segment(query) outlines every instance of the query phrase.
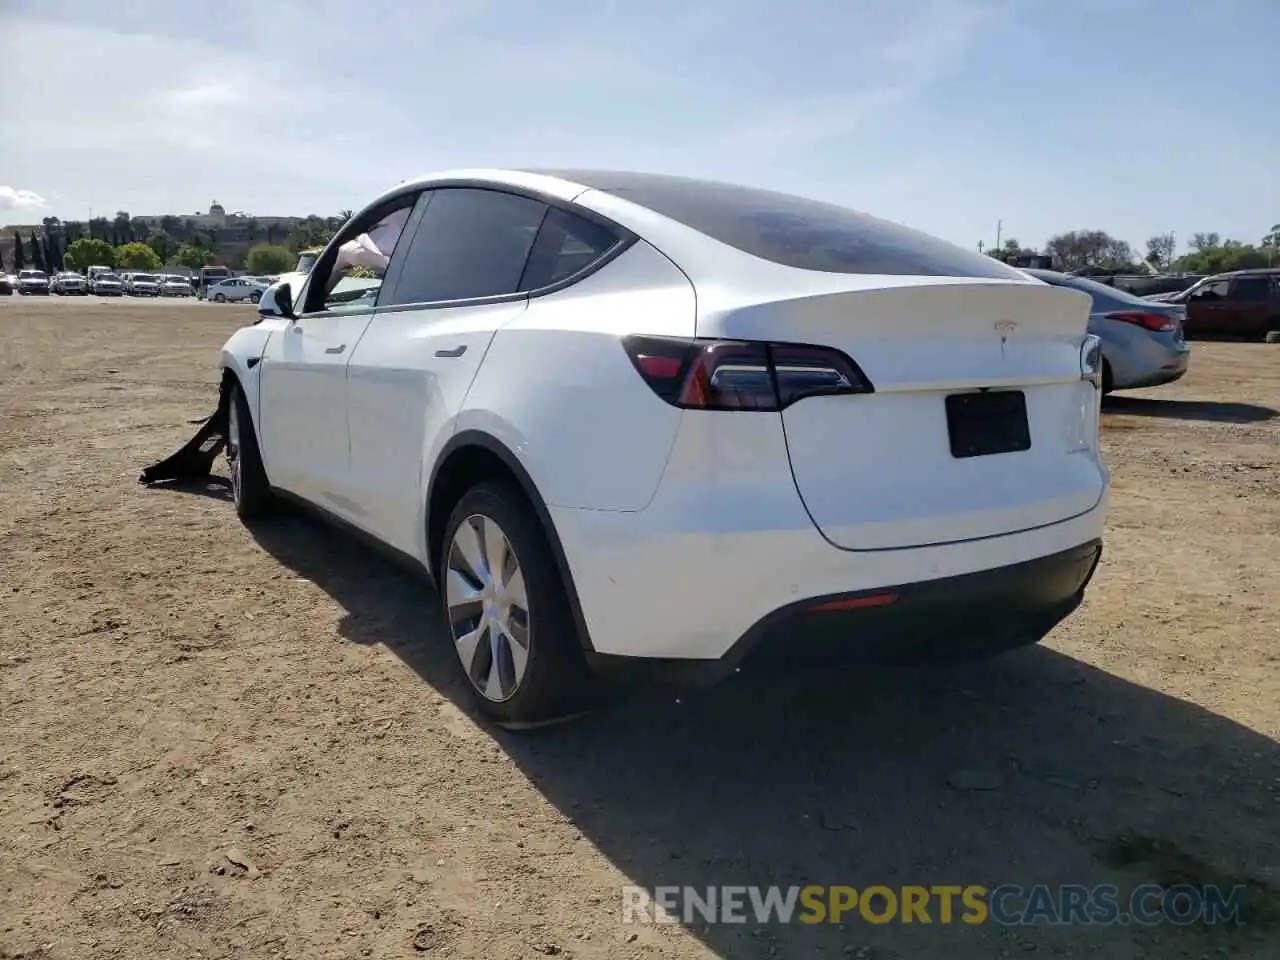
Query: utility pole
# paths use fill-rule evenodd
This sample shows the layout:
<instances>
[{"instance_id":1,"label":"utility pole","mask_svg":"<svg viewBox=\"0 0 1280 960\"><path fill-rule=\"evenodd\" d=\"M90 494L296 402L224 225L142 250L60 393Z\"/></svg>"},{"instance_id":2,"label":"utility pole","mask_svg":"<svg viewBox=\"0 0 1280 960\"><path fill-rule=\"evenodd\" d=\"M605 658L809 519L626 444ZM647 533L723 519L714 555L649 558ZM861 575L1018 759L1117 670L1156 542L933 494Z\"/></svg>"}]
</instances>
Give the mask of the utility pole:
<instances>
[{"instance_id":1,"label":"utility pole","mask_svg":"<svg viewBox=\"0 0 1280 960\"><path fill-rule=\"evenodd\" d=\"M1001 248L1002 221L998 219L997 223L997 227L995 248L998 252Z\"/></svg>"}]
</instances>

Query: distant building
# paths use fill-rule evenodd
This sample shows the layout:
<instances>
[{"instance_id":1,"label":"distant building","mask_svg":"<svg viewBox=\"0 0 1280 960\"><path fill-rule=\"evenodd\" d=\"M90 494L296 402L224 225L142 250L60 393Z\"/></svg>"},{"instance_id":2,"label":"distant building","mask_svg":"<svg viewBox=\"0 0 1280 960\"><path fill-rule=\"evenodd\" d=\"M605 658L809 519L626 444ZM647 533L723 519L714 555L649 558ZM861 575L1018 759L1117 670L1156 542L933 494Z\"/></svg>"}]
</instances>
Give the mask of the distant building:
<instances>
[{"instance_id":1,"label":"distant building","mask_svg":"<svg viewBox=\"0 0 1280 960\"><path fill-rule=\"evenodd\" d=\"M144 225L150 234L165 228L180 242L187 242L198 232L213 233L216 238L217 255L228 262L239 262L253 244L267 242L284 243L295 226L304 221L306 217L284 216L255 216L239 211L228 213L223 205L214 200L206 213L148 215L130 216L131 223ZM45 223L7 225L0 228L0 259L6 262L10 259L14 236L18 233L26 244L32 233L39 235L46 233ZM83 229L87 229L88 218L66 220L61 223L79 223ZM114 218L106 216L109 231L114 226ZM208 244L207 236L196 240Z\"/></svg>"}]
</instances>

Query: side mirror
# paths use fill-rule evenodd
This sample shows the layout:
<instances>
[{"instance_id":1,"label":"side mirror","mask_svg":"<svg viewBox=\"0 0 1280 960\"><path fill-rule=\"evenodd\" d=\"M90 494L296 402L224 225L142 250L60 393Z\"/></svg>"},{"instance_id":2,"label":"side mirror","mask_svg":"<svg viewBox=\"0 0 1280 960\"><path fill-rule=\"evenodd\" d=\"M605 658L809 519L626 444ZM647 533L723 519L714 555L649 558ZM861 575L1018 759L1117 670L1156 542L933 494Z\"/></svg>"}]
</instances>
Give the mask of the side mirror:
<instances>
[{"instance_id":1,"label":"side mirror","mask_svg":"<svg viewBox=\"0 0 1280 960\"><path fill-rule=\"evenodd\" d=\"M262 294L258 302L258 312L262 318L271 317L293 319L294 315L291 286L288 282L282 281L267 288Z\"/></svg>"}]
</instances>

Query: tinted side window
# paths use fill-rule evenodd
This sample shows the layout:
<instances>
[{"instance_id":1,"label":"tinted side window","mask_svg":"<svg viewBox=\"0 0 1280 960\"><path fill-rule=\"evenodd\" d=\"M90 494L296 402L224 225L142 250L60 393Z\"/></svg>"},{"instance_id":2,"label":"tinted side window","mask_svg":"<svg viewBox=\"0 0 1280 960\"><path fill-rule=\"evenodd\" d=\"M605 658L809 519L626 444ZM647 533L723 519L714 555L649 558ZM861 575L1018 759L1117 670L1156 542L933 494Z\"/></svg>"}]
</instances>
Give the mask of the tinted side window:
<instances>
[{"instance_id":1,"label":"tinted side window","mask_svg":"<svg viewBox=\"0 0 1280 960\"><path fill-rule=\"evenodd\" d=\"M382 304L403 304L446 301L515 294L532 247L548 207L530 198L490 190L467 188L444 188L434 191L405 256L404 265L396 288Z\"/></svg>"},{"instance_id":2,"label":"tinted side window","mask_svg":"<svg viewBox=\"0 0 1280 960\"><path fill-rule=\"evenodd\" d=\"M1254 277L1241 277L1236 280L1232 294L1232 299L1243 302L1266 302L1270 297L1270 282L1266 276L1258 276Z\"/></svg>"},{"instance_id":3,"label":"tinted side window","mask_svg":"<svg viewBox=\"0 0 1280 960\"><path fill-rule=\"evenodd\" d=\"M789 267L835 273L940 276L1025 280L1024 274L988 256L956 246L926 234L840 206L779 193L707 181L661 176L647 176L611 183L601 180L597 188L638 204L744 252Z\"/></svg>"},{"instance_id":4,"label":"tinted side window","mask_svg":"<svg viewBox=\"0 0 1280 960\"><path fill-rule=\"evenodd\" d=\"M519 288L523 290L535 290L561 281L577 273L604 255L619 242L619 238L610 230L586 219L552 207L544 220L526 266Z\"/></svg>"}]
</instances>

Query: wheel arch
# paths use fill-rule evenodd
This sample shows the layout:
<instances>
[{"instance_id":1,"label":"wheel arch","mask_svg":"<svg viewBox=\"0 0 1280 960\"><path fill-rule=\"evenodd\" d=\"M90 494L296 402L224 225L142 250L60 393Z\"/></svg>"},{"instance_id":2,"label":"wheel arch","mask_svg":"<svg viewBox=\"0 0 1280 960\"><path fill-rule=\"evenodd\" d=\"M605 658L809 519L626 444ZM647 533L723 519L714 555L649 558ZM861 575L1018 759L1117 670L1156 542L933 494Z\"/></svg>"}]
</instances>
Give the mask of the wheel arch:
<instances>
[{"instance_id":1,"label":"wheel arch","mask_svg":"<svg viewBox=\"0 0 1280 960\"><path fill-rule=\"evenodd\" d=\"M581 646L586 653L594 651L566 555L547 506L531 476L515 454L500 440L483 431L469 429L458 432L443 447L432 470L428 485L424 520L428 568L439 587L443 587L436 567L443 543L444 531L453 506L466 491L479 482L490 479L505 479L513 482L525 497L545 535L562 582Z\"/></svg>"}]
</instances>

